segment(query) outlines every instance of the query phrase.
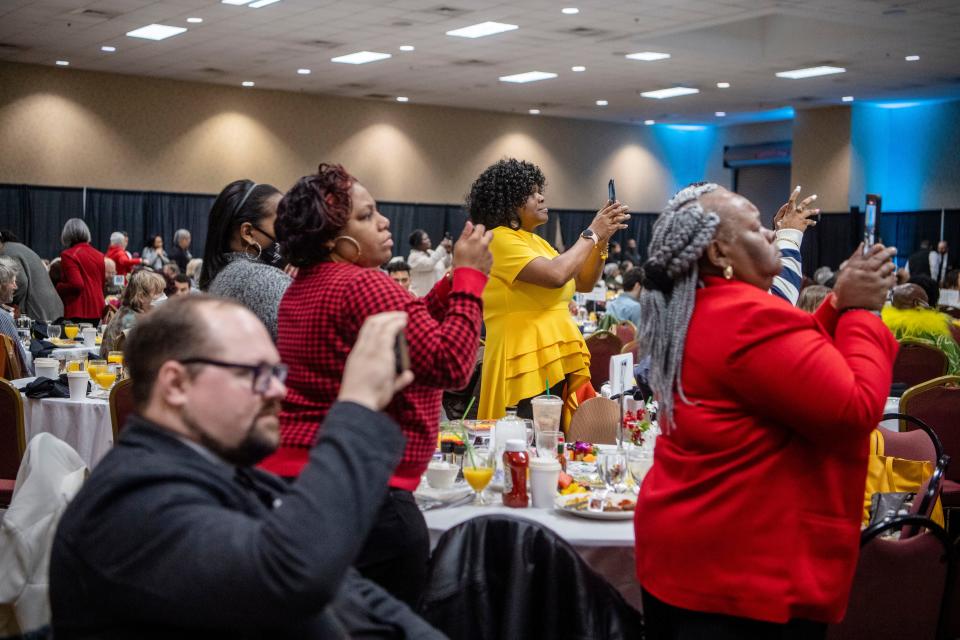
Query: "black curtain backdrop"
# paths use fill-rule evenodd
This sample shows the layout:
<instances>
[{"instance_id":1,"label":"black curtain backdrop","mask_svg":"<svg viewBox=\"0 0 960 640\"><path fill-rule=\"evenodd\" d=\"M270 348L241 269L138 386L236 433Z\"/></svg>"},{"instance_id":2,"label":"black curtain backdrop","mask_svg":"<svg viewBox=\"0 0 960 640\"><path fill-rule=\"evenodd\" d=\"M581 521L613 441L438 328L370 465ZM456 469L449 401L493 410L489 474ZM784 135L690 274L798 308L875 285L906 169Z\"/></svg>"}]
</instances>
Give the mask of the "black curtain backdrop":
<instances>
[{"instance_id":1,"label":"black curtain backdrop","mask_svg":"<svg viewBox=\"0 0 960 640\"><path fill-rule=\"evenodd\" d=\"M206 238L208 213L216 196L209 194L187 194L0 184L0 229L9 229L42 257L55 258L62 249L59 238L64 222L71 217L82 217L91 229L94 246L106 251L112 231L126 231L131 239L127 250L140 252L149 236L161 234L169 248L175 229L186 228L192 232L191 252L201 258ZM408 237L415 228L427 230L436 246L446 232L458 237L468 217L461 205L380 202L380 210L390 220L395 244L393 254L407 256L410 250ZM804 274L810 275L820 266L825 265L835 269L849 256L862 235L862 214L823 213L819 224L806 233L802 250ZM898 261L902 264L924 238L935 242L940 237L940 211L882 213L880 227L881 240L898 248ZM561 248L572 244L596 215L593 210L553 210L549 223L536 231L549 242ZM645 259L653 225L657 217L656 213L632 213L628 229L616 234L615 239L622 244L630 237L637 239L641 259ZM951 246L951 255L960 257L960 208L945 211L944 237Z\"/></svg>"}]
</instances>

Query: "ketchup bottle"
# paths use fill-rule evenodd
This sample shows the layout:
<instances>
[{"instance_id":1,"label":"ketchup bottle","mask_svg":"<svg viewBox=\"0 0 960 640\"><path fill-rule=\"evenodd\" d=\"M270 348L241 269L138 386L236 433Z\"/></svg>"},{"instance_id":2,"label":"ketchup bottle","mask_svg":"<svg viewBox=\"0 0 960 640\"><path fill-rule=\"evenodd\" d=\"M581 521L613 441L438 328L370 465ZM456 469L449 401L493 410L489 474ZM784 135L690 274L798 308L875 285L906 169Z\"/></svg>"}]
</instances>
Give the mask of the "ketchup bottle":
<instances>
[{"instance_id":1,"label":"ketchup bottle","mask_svg":"<svg viewBox=\"0 0 960 640\"><path fill-rule=\"evenodd\" d=\"M503 457L504 469L504 481L503 504L508 507L519 508L528 508L527 479L527 472L529 464L529 459L526 449L526 444L524 440L512 439L506 441Z\"/></svg>"}]
</instances>

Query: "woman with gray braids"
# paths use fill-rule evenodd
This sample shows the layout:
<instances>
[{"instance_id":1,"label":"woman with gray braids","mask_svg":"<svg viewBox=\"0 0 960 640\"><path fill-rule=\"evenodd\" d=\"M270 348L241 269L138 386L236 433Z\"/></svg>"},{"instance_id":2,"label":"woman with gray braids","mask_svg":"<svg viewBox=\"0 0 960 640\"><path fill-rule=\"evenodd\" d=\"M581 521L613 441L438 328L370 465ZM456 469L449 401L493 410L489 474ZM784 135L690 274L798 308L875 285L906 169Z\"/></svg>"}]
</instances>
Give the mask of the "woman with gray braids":
<instances>
[{"instance_id":1,"label":"woman with gray braids","mask_svg":"<svg viewBox=\"0 0 960 640\"><path fill-rule=\"evenodd\" d=\"M648 639L824 637L826 624L842 618L856 563L870 432L878 424L889 388L897 344L876 315L894 281L893 250L876 245L865 254L859 247L839 275L835 290L812 315L767 292L782 269L773 231L762 227L757 209L748 200L712 183L688 187L671 199L655 225L644 270L641 334L651 356L651 385L659 401L663 435L658 439L654 464L642 486L635 517L637 575L643 587Z\"/></svg>"}]
</instances>

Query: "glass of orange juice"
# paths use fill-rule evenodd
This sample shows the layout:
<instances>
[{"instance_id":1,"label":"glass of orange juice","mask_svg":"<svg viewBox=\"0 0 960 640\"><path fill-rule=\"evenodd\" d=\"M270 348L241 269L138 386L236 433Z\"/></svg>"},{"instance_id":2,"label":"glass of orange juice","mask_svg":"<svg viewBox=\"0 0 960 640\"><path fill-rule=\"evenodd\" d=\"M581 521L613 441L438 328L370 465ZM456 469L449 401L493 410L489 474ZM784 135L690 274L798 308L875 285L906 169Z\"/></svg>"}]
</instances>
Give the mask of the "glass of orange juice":
<instances>
[{"instance_id":1,"label":"glass of orange juice","mask_svg":"<svg viewBox=\"0 0 960 640\"><path fill-rule=\"evenodd\" d=\"M86 369L88 372L91 379L96 383L96 377L100 370L106 367L108 363L106 360L96 359L87 360Z\"/></svg>"},{"instance_id":2,"label":"glass of orange juice","mask_svg":"<svg viewBox=\"0 0 960 640\"><path fill-rule=\"evenodd\" d=\"M108 391L113 386L117 379L119 366L115 364L106 364L97 368L95 374L91 373L91 377L104 391Z\"/></svg>"},{"instance_id":3,"label":"glass of orange juice","mask_svg":"<svg viewBox=\"0 0 960 640\"><path fill-rule=\"evenodd\" d=\"M73 359L67 361L65 365L65 372L71 372L80 371L84 370L84 366L85 362L80 359Z\"/></svg>"},{"instance_id":4,"label":"glass of orange juice","mask_svg":"<svg viewBox=\"0 0 960 640\"><path fill-rule=\"evenodd\" d=\"M483 491L491 481L495 468L494 452L486 447L473 447L468 449L463 459L463 477L475 492L475 504L482 505L486 504L483 495Z\"/></svg>"},{"instance_id":5,"label":"glass of orange juice","mask_svg":"<svg viewBox=\"0 0 960 640\"><path fill-rule=\"evenodd\" d=\"M74 340L79 332L79 326L75 324L65 324L63 328L66 338L70 340Z\"/></svg>"}]
</instances>

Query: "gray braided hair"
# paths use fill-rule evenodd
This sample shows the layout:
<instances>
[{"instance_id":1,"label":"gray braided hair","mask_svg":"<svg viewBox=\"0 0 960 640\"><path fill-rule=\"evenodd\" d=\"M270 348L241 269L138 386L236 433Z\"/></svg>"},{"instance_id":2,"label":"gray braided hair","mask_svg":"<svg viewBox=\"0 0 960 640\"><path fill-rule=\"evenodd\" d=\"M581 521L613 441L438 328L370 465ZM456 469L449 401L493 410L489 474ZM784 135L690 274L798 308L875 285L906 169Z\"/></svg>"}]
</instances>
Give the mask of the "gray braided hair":
<instances>
[{"instance_id":1,"label":"gray braided hair","mask_svg":"<svg viewBox=\"0 0 960 640\"><path fill-rule=\"evenodd\" d=\"M641 313L640 340L645 352L651 356L649 383L659 403L659 418L666 431L672 428L673 414L673 389L675 384L679 397L686 402L681 383L682 359L687 330L693 310L698 279L698 261L715 234L720 219L716 212L706 212L698 201L699 197L720 188L714 182L685 187L669 201L654 225L648 251L649 258L643 266L644 272L643 292L640 297Z\"/></svg>"}]
</instances>

